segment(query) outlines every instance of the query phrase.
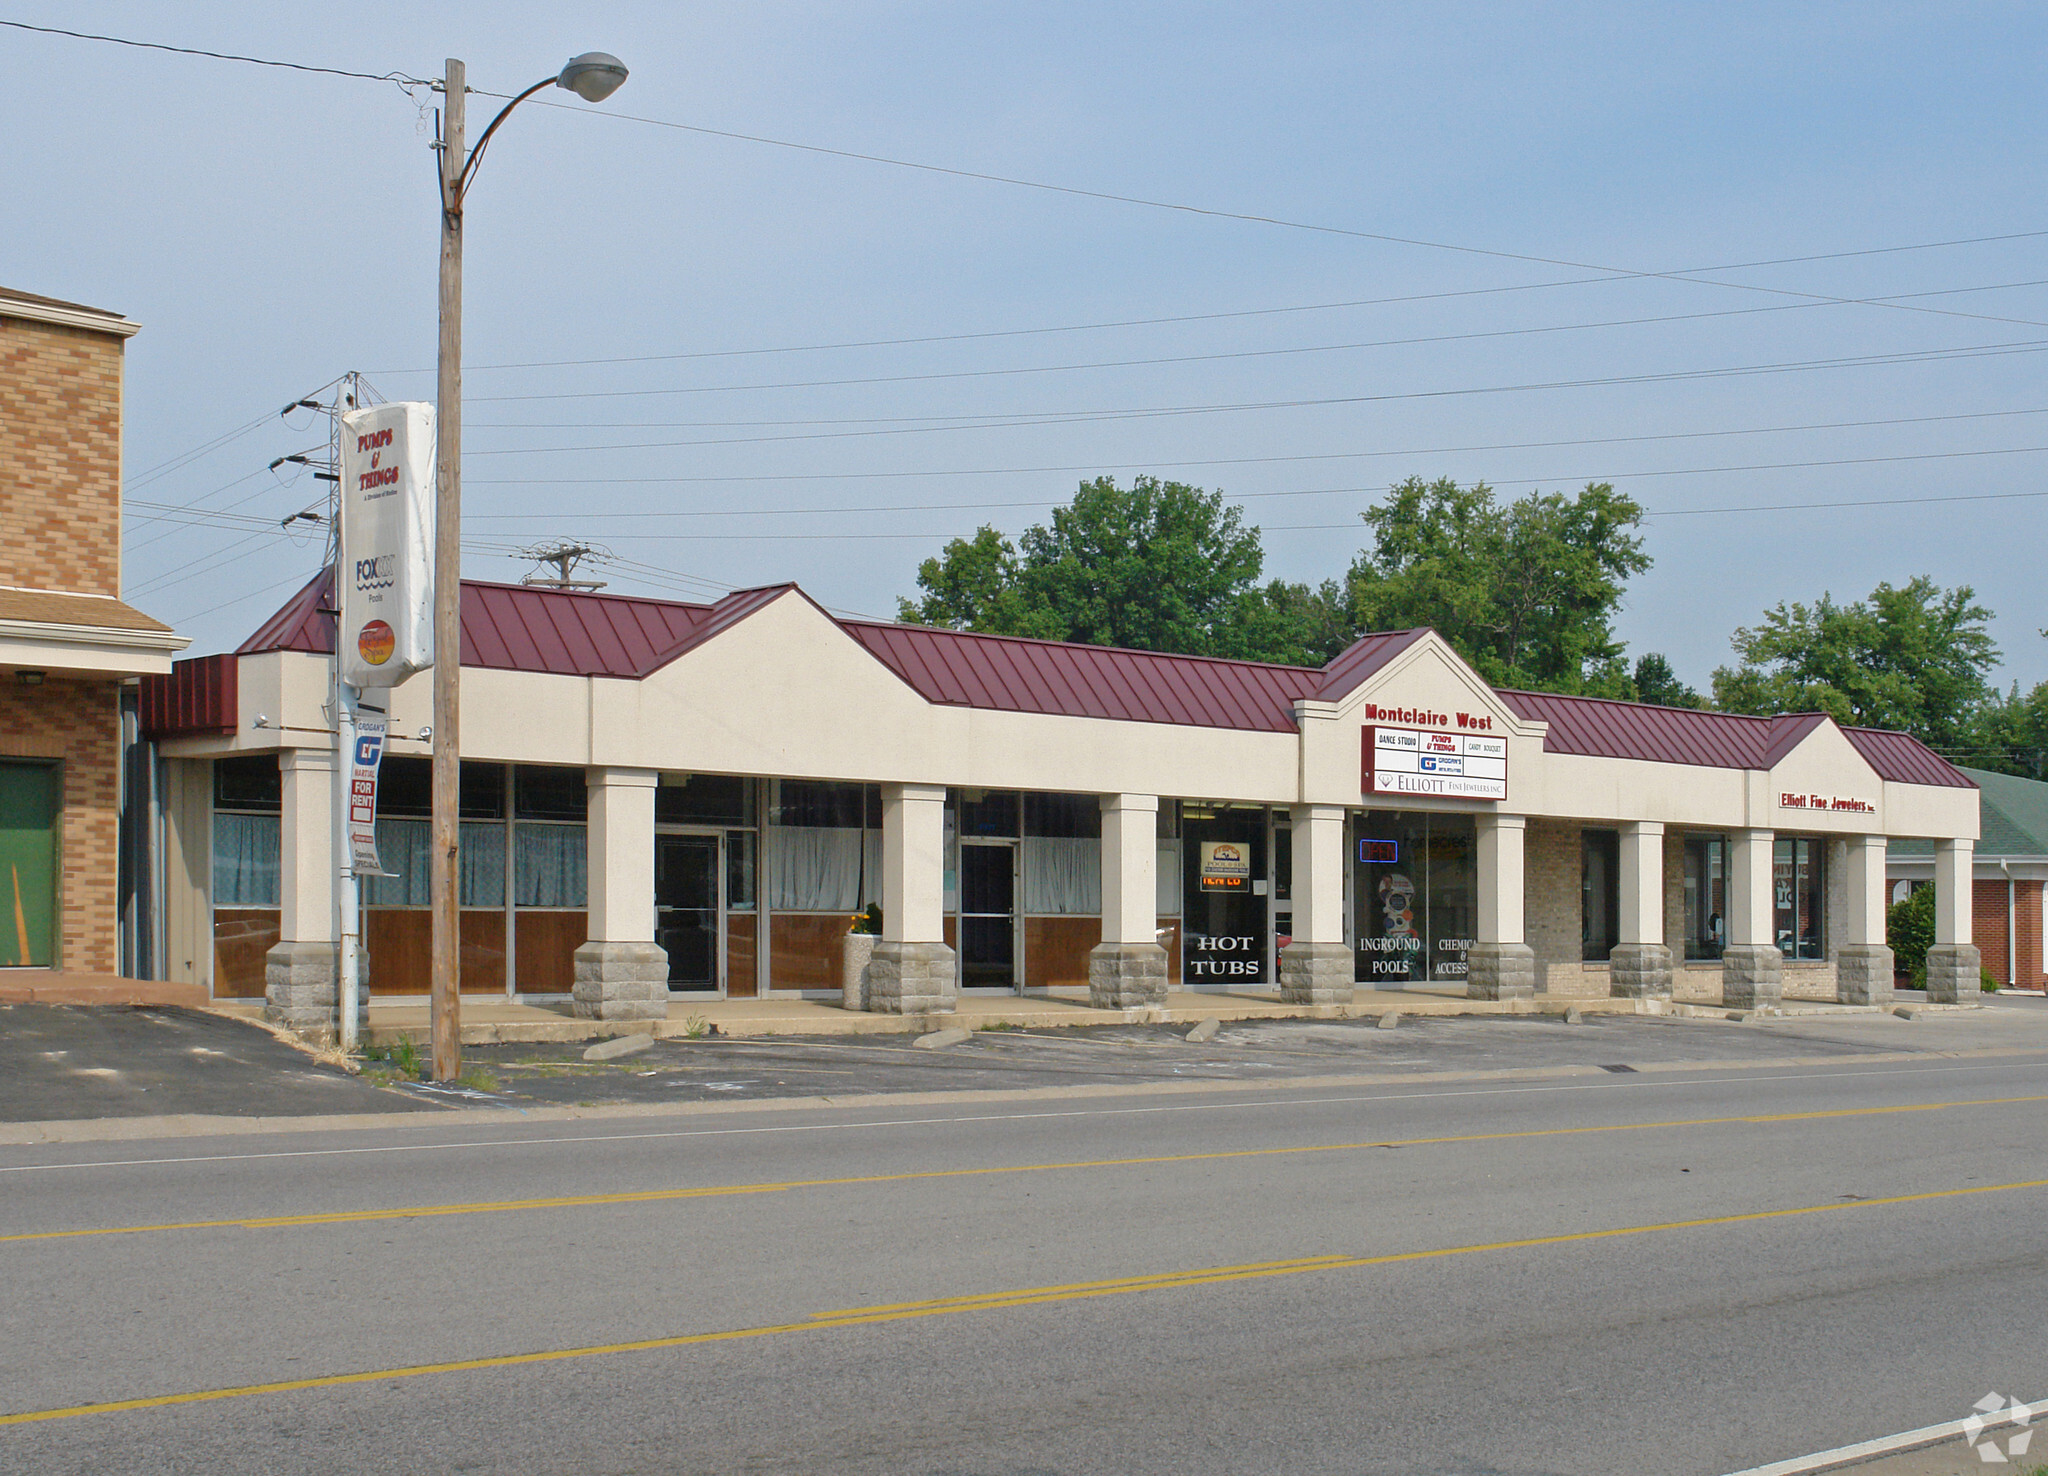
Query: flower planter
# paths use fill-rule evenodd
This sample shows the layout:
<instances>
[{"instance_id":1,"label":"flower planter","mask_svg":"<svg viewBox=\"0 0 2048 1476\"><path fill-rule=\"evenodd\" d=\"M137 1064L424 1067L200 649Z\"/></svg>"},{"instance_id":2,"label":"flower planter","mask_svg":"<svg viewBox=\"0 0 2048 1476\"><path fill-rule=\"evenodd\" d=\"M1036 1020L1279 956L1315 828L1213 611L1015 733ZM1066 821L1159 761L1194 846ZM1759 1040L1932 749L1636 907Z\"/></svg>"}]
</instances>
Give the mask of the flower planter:
<instances>
[{"instance_id":1,"label":"flower planter","mask_svg":"<svg viewBox=\"0 0 2048 1476\"><path fill-rule=\"evenodd\" d=\"M868 1005L868 988L867 969L879 937L873 934L849 933L843 937L842 958L842 1007L847 1010L864 1011Z\"/></svg>"}]
</instances>

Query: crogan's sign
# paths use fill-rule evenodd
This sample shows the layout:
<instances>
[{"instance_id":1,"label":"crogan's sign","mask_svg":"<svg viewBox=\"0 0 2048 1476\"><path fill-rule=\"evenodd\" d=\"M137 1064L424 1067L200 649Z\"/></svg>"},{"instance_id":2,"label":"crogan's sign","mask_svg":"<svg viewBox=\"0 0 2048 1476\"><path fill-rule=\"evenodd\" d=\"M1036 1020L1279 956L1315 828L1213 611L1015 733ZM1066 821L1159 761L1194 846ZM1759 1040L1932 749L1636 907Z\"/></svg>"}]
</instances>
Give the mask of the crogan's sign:
<instances>
[{"instance_id":1,"label":"crogan's sign","mask_svg":"<svg viewBox=\"0 0 2048 1476\"><path fill-rule=\"evenodd\" d=\"M1362 729L1363 769L1362 787L1365 794L1390 794L1498 801L1507 799L1506 739L1449 731L1366 726ZM1442 714L1422 714L1435 720Z\"/></svg>"}]
</instances>

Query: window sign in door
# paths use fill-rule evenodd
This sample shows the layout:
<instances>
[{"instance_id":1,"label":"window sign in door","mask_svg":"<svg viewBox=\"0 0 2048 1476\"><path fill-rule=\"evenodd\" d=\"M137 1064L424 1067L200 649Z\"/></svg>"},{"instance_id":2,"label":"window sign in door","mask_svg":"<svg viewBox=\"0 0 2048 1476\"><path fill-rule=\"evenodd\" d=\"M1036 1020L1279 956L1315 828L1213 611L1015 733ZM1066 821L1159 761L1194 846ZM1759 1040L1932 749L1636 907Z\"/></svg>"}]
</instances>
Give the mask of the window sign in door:
<instances>
[{"instance_id":1,"label":"window sign in door","mask_svg":"<svg viewBox=\"0 0 2048 1476\"><path fill-rule=\"evenodd\" d=\"M1429 982L1455 984L1464 982L1476 920L1475 830L1470 816L1405 812L1369 812L1365 817L1354 861L1352 908L1356 982L1373 987L1398 987Z\"/></svg>"}]
</instances>

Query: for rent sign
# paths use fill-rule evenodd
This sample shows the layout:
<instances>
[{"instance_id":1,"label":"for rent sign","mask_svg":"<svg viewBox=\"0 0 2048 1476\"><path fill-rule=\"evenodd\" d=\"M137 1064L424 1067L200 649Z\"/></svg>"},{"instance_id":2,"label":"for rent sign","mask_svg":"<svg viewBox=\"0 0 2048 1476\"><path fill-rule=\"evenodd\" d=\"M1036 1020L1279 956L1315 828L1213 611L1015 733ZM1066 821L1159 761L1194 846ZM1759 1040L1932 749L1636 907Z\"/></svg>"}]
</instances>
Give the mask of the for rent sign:
<instances>
[{"instance_id":1,"label":"for rent sign","mask_svg":"<svg viewBox=\"0 0 2048 1476\"><path fill-rule=\"evenodd\" d=\"M1364 792L1499 801L1507 799L1507 766L1506 739L1466 733L1367 726L1362 729Z\"/></svg>"},{"instance_id":2,"label":"for rent sign","mask_svg":"<svg viewBox=\"0 0 2048 1476\"><path fill-rule=\"evenodd\" d=\"M349 412L342 417L340 484L342 557L336 584L340 615L338 645L343 680L359 690L390 688L433 664L434 408L425 402L399 402Z\"/></svg>"}]
</instances>

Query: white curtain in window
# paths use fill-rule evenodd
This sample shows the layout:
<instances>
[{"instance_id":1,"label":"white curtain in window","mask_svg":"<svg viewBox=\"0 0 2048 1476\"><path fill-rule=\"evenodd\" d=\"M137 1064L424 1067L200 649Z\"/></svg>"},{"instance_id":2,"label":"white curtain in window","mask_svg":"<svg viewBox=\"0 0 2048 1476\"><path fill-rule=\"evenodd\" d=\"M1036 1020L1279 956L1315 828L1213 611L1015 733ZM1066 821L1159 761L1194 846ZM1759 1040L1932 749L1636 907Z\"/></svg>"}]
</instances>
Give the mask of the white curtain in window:
<instances>
[{"instance_id":1,"label":"white curtain in window","mask_svg":"<svg viewBox=\"0 0 2048 1476\"><path fill-rule=\"evenodd\" d=\"M226 907L273 907L279 905L279 876L280 819L277 815L216 813L214 817L212 874L214 906Z\"/></svg>"},{"instance_id":2,"label":"white curtain in window","mask_svg":"<svg viewBox=\"0 0 2048 1476\"><path fill-rule=\"evenodd\" d=\"M1066 838L1026 836L1022 843L1023 911L1035 915L1099 915L1101 911L1101 841L1096 837Z\"/></svg>"},{"instance_id":3,"label":"white curtain in window","mask_svg":"<svg viewBox=\"0 0 2048 1476\"><path fill-rule=\"evenodd\" d=\"M426 907L431 904L430 879L431 822L423 819L379 818L376 824L378 857L387 875L364 879L363 901L366 906L391 907Z\"/></svg>"},{"instance_id":4,"label":"white curtain in window","mask_svg":"<svg viewBox=\"0 0 2048 1476\"><path fill-rule=\"evenodd\" d=\"M460 905L465 907L502 908L504 904L505 880L505 826L498 822L461 822L460 827Z\"/></svg>"},{"instance_id":5,"label":"white curtain in window","mask_svg":"<svg viewBox=\"0 0 2048 1476\"><path fill-rule=\"evenodd\" d=\"M1181 913L1181 882L1179 841L1171 839L1157 841L1156 910L1158 917L1178 917Z\"/></svg>"},{"instance_id":6,"label":"white curtain in window","mask_svg":"<svg viewBox=\"0 0 2048 1476\"><path fill-rule=\"evenodd\" d=\"M852 913L870 900L880 900L880 838L877 832L866 850L865 899L863 893L863 836L871 833L851 828L774 826L767 831L766 886L768 905L776 911Z\"/></svg>"},{"instance_id":7,"label":"white curtain in window","mask_svg":"<svg viewBox=\"0 0 2048 1476\"><path fill-rule=\"evenodd\" d=\"M515 905L525 907L581 908L587 906L587 857L584 825L519 823L516 828L514 867Z\"/></svg>"}]
</instances>

